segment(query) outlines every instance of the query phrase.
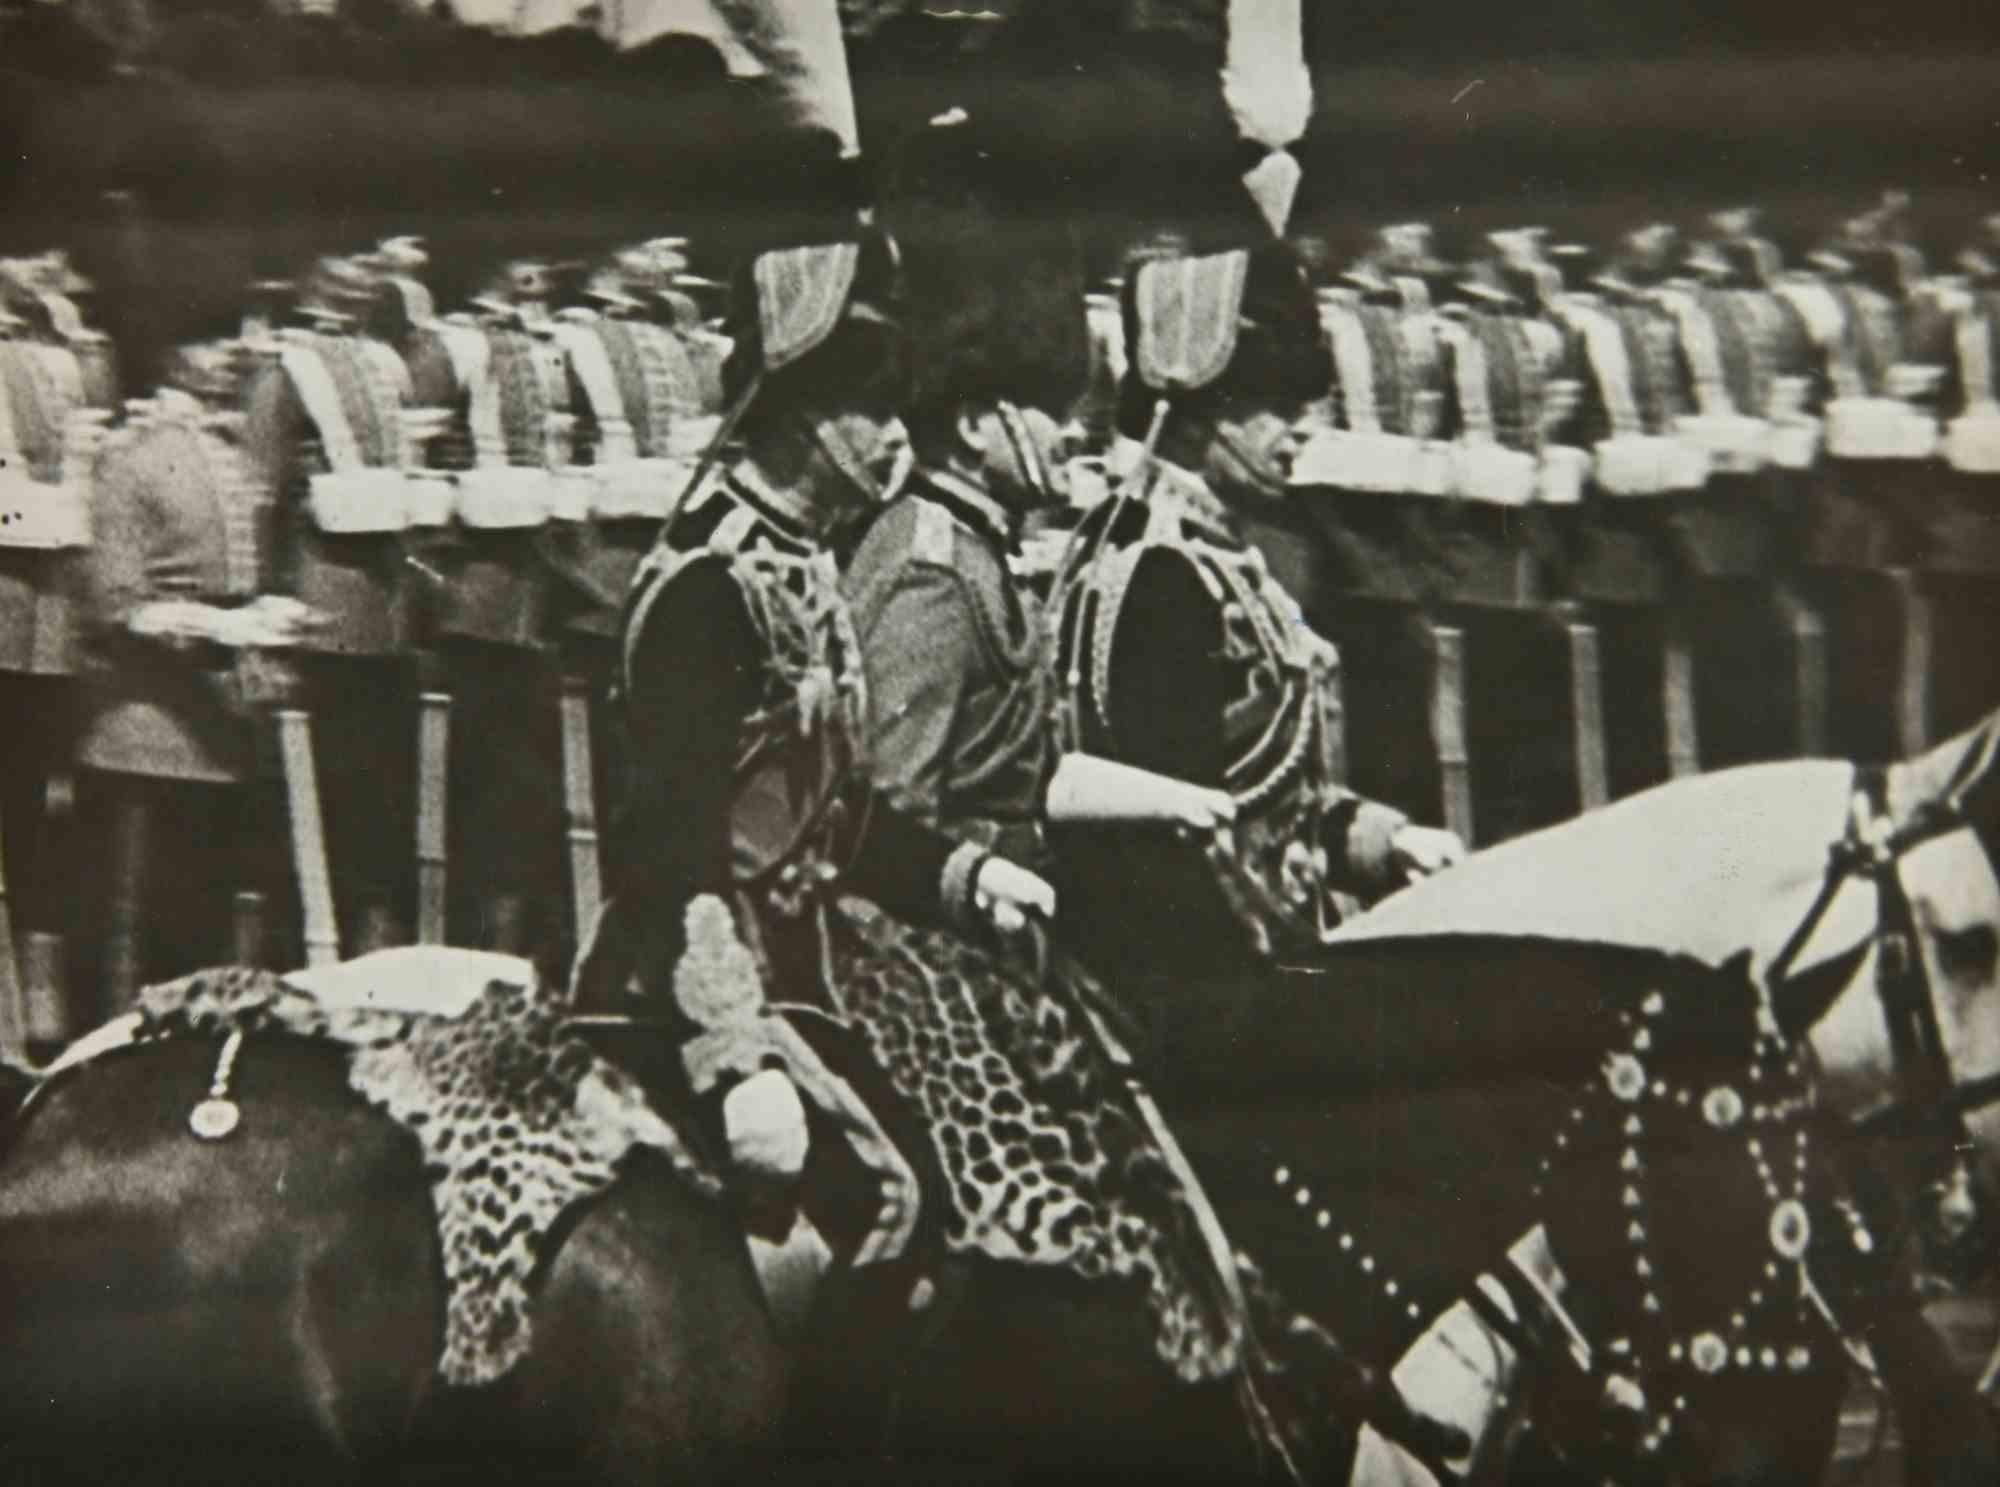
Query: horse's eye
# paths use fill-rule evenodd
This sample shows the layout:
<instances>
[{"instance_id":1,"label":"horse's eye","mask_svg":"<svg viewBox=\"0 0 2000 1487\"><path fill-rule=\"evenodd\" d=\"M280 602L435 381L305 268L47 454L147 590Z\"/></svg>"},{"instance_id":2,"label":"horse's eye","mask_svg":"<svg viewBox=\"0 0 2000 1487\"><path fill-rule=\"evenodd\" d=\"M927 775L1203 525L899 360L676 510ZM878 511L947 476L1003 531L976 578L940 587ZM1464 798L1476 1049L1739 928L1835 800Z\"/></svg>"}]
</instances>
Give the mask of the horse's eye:
<instances>
[{"instance_id":1,"label":"horse's eye","mask_svg":"<svg viewBox=\"0 0 2000 1487\"><path fill-rule=\"evenodd\" d=\"M1963 929L1954 930L1938 929L1934 937L1940 966L1953 980L1982 983L1992 979L2000 962L2000 934L1992 924L1976 924Z\"/></svg>"}]
</instances>

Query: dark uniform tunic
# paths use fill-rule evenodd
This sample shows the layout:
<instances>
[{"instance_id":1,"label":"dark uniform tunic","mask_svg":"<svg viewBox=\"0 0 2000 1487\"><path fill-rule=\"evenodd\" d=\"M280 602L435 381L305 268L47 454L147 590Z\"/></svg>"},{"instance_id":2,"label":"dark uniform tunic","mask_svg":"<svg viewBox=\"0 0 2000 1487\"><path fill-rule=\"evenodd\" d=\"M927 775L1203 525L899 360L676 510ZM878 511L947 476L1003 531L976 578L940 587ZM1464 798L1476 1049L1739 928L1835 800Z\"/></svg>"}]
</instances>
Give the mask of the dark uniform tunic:
<instances>
[{"instance_id":1,"label":"dark uniform tunic","mask_svg":"<svg viewBox=\"0 0 2000 1487\"><path fill-rule=\"evenodd\" d=\"M625 973L635 971L650 992L662 990L683 946L685 905L702 892L730 897L777 999L819 1001L823 962L816 908L833 879L898 916L934 921L965 910L982 851L960 846L870 796L858 756L866 716L849 620L830 556L814 537L737 474L712 486L676 522L640 576L628 614L621 671L628 766L625 799L612 828L603 963L585 968L579 994L586 1002L623 989Z\"/></svg>"},{"instance_id":2,"label":"dark uniform tunic","mask_svg":"<svg viewBox=\"0 0 2000 1487\"><path fill-rule=\"evenodd\" d=\"M1039 816L1052 755L1038 604L1008 566L1018 552L1016 522L1006 508L951 474L918 473L911 486L878 516L849 562L843 585L852 606L868 685L871 765L876 782L894 804L959 836L977 839L1032 867L1046 854Z\"/></svg>"},{"instance_id":3,"label":"dark uniform tunic","mask_svg":"<svg viewBox=\"0 0 2000 1487\"><path fill-rule=\"evenodd\" d=\"M1330 778L1338 702L1333 649L1307 628L1296 606L1270 578L1216 497L1191 473L1161 464L1142 500L1102 505L1086 518L1079 540L1105 546L1057 595L1064 745L1235 795L1240 805L1233 849L1226 864L1191 846L1125 830L1066 830L1060 843L1062 918L1094 967L1107 975L1216 973L1254 964L1252 949L1310 948L1329 912L1332 891L1372 892L1389 887L1390 840L1405 818L1390 808L1363 800Z\"/></svg>"}]
</instances>

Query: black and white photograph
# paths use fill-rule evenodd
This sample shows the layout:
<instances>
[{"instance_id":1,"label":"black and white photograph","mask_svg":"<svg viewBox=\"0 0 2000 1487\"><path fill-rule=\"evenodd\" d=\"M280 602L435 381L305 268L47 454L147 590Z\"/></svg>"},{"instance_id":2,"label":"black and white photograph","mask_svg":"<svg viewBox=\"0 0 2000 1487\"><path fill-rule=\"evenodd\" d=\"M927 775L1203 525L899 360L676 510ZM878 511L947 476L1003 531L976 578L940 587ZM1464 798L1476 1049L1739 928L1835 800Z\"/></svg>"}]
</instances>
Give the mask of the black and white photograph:
<instances>
[{"instance_id":1,"label":"black and white photograph","mask_svg":"<svg viewBox=\"0 0 2000 1487\"><path fill-rule=\"evenodd\" d=\"M0 1487L1995 1487L2000 1465L2000 8L1967 0L0 0Z\"/></svg>"}]
</instances>

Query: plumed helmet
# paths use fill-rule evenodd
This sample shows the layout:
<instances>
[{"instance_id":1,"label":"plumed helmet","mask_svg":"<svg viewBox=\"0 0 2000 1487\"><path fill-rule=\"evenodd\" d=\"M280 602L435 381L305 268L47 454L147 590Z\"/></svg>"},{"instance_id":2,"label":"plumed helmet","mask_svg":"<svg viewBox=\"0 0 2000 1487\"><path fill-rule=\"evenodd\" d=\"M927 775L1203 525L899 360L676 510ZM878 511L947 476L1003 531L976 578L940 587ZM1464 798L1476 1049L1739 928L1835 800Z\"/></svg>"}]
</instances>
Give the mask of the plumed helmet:
<instances>
[{"instance_id":1,"label":"plumed helmet","mask_svg":"<svg viewBox=\"0 0 2000 1487\"><path fill-rule=\"evenodd\" d=\"M906 391L907 368L902 323L902 277L899 250L887 230L869 220L858 164L835 157L830 139L824 156L799 163L798 189L785 195L788 211L740 265L733 278L726 330L733 344L724 373L726 393L733 404L758 380L772 398L866 395L900 404Z\"/></svg>"},{"instance_id":2,"label":"plumed helmet","mask_svg":"<svg viewBox=\"0 0 2000 1487\"><path fill-rule=\"evenodd\" d=\"M1161 397L1184 403L1192 399L1215 404L1302 405L1324 395L1332 379L1331 357L1321 329L1312 284L1303 262L1289 243L1269 239L1246 246L1196 254L1170 252L1147 255L1129 269L1124 294L1125 333L1130 366L1121 403L1120 431L1135 437L1144 435L1153 404Z\"/></svg>"}]
</instances>

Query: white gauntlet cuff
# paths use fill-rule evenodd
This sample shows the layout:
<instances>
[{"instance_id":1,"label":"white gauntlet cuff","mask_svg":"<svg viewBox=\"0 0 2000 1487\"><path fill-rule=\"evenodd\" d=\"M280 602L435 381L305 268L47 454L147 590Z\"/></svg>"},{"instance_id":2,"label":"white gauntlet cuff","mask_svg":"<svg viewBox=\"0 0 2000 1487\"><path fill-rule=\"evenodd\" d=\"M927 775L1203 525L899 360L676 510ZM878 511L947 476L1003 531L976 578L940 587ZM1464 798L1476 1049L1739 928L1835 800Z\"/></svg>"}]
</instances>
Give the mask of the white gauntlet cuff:
<instances>
[{"instance_id":1,"label":"white gauntlet cuff","mask_svg":"<svg viewBox=\"0 0 2000 1487\"><path fill-rule=\"evenodd\" d=\"M974 842L966 842L955 848L946 861L941 874L940 899L946 918L955 925L970 925L976 918L974 895L978 874L992 854L988 849Z\"/></svg>"}]
</instances>

